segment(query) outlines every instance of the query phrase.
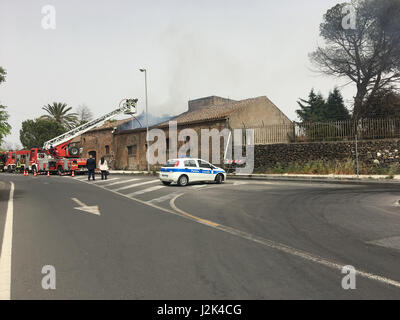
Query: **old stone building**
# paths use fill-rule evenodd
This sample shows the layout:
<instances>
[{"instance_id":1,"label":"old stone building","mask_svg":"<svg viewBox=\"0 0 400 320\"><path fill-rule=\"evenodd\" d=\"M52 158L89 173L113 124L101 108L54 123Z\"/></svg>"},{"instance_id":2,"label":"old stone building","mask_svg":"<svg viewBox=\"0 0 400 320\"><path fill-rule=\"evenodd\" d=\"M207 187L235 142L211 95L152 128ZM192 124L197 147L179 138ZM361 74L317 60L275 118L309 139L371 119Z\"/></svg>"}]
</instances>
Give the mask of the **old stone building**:
<instances>
[{"instance_id":1,"label":"old stone building","mask_svg":"<svg viewBox=\"0 0 400 320\"><path fill-rule=\"evenodd\" d=\"M114 134L117 130L119 126L131 121L130 117L129 119L119 120L109 120L105 122L102 126L93 129L74 139L71 143L72 144L81 148L82 148L82 157L89 157L90 154L94 156L98 161L103 156L113 168L115 164L114 155Z\"/></svg>"},{"instance_id":2,"label":"old stone building","mask_svg":"<svg viewBox=\"0 0 400 320\"><path fill-rule=\"evenodd\" d=\"M184 129L193 129L199 138L198 144L199 156L201 155L201 129L209 130L216 129L220 132L224 129L242 129L274 125L288 124L292 122L266 97L260 97L237 101L215 96L203 98L189 101L187 111L169 120L177 123L177 135ZM74 145L79 145L82 149L82 156L87 157L91 154L98 159L104 156L113 169L130 170L147 170L146 151L146 128L138 128L130 130L124 130L129 122L135 120L131 119L108 121L102 126L89 131L73 141ZM149 128L163 130L166 138L165 145L168 151L174 140L169 135L169 122L164 122ZM181 140L177 145L178 149L186 142ZM223 141L221 141L221 159L223 152ZM167 157L173 156L167 152Z\"/></svg>"},{"instance_id":3,"label":"old stone building","mask_svg":"<svg viewBox=\"0 0 400 320\"><path fill-rule=\"evenodd\" d=\"M288 124L292 122L266 97L260 97L238 101L213 96L189 101L187 111L169 120L177 122L177 134L185 129L193 129L200 138L202 129L216 129L221 132L224 129L242 129L273 125ZM140 170L144 170L147 168L146 153L146 128L137 128L139 129L117 131L113 136L113 142L115 158L115 168L119 169ZM163 130L166 138L167 158L172 155L167 152L172 144L169 129L169 122L165 122L152 127ZM198 145L199 157L201 154L201 142L199 137ZM223 141L220 145L221 161L223 152ZM178 148L186 142L182 141L177 144Z\"/></svg>"}]
</instances>

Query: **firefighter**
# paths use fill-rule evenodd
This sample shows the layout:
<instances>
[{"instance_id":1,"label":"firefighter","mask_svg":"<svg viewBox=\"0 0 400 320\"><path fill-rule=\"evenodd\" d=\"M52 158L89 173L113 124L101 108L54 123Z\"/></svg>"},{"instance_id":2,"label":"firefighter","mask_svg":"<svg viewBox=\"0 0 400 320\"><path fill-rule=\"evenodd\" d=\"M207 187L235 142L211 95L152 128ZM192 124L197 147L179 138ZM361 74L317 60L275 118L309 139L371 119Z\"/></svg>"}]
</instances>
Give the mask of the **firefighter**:
<instances>
[{"instance_id":1,"label":"firefighter","mask_svg":"<svg viewBox=\"0 0 400 320\"><path fill-rule=\"evenodd\" d=\"M21 173L22 168L20 160L18 159L16 163L16 171L17 173Z\"/></svg>"}]
</instances>

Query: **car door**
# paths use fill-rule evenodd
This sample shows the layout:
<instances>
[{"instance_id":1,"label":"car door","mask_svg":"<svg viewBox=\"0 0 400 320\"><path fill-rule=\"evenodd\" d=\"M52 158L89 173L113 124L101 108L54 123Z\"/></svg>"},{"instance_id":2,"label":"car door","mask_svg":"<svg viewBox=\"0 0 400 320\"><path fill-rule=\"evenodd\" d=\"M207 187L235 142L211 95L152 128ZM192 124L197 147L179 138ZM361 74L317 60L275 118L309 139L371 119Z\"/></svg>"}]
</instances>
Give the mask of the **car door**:
<instances>
[{"instance_id":1,"label":"car door","mask_svg":"<svg viewBox=\"0 0 400 320\"><path fill-rule=\"evenodd\" d=\"M196 161L194 160L184 160L183 166L184 164L185 173L186 171L190 182L199 181L200 179L200 170Z\"/></svg>"},{"instance_id":2,"label":"car door","mask_svg":"<svg viewBox=\"0 0 400 320\"><path fill-rule=\"evenodd\" d=\"M198 160L199 164L200 171L201 177L201 181L213 181L212 166L207 162L203 160Z\"/></svg>"}]
</instances>

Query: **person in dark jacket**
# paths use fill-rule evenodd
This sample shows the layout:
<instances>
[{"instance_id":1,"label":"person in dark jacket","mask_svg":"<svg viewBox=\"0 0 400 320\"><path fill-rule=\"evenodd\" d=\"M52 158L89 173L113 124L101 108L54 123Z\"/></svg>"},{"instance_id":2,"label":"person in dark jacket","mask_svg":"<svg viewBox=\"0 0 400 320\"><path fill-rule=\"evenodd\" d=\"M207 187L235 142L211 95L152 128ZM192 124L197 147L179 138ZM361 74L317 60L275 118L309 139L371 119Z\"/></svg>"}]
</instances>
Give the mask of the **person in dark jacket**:
<instances>
[{"instance_id":1,"label":"person in dark jacket","mask_svg":"<svg viewBox=\"0 0 400 320\"><path fill-rule=\"evenodd\" d=\"M95 179L95 175L96 161L93 157L93 155L89 155L89 158L86 163L86 166L88 170L88 181L90 181L91 176L94 181Z\"/></svg>"}]
</instances>

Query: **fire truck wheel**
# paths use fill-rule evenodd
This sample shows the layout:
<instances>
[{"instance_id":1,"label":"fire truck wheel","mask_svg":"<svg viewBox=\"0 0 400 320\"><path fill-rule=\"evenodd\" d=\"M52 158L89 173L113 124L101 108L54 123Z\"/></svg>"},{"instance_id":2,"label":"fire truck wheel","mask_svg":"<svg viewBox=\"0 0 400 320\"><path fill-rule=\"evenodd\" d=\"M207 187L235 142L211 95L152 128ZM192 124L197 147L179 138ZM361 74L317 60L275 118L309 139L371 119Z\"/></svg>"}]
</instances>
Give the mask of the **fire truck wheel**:
<instances>
[{"instance_id":1,"label":"fire truck wheel","mask_svg":"<svg viewBox=\"0 0 400 320\"><path fill-rule=\"evenodd\" d=\"M64 172L64 170L62 166L59 166L57 169L59 175L62 175Z\"/></svg>"},{"instance_id":2,"label":"fire truck wheel","mask_svg":"<svg viewBox=\"0 0 400 320\"><path fill-rule=\"evenodd\" d=\"M69 154L73 156L78 156L79 154L79 148L75 147L71 147L69 150Z\"/></svg>"}]
</instances>

